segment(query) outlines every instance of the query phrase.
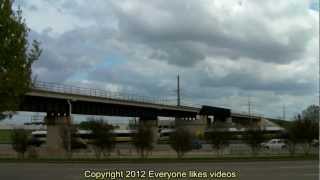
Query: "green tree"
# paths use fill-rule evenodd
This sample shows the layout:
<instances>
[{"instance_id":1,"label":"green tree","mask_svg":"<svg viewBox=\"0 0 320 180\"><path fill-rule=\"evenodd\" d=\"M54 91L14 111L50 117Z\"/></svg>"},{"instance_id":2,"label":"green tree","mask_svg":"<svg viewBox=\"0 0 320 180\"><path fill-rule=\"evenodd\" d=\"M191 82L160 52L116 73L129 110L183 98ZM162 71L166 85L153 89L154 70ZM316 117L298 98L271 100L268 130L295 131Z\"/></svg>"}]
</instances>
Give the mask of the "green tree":
<instances>
[{"instance_id":1,"label":"green tree","mask_svg":"<svg viewBox=\"0 0 320 180\"><path fill-rule=\"evenodd\" d=\"M87 121L83 121L78 124L78 128L82 130L90 130L92 125L92 122L90 122L95 120L96 119L88 118Z\"/></svg>"},{"instance_id":2,"label":"green tree","mask_svg":"<svg viewBox=\"0 0 320 180\"><path fill-rule=\"evenodd\" d=\"M14 129L12 132L11 137L12 141L12 145L13 149L17 152L20 157L24 158L24 155L28 148L29 144L29 134L27 130L23 129Z\"/></svg>"},{"instance_id":3,"label":"green tree","mask_svg":"<svg viewBox=\"0 0 320 180\"><path fill-rule=\"evenodd\" d=\"M138 154L140 154L141 158L143 158L147 157L149 153L153 150L154 146L154 134L152 130L152 128L147 125L139 125L138 129L133 138L133 143L136 148Z\"/></svg>"},{"instance_id":4,"label":"green tree","mask_svg":"<svg viewBox=\"0 0 320 180\"><path fill-rule=\"evenodd\" d=\"M185 154L186 153L192 150L192 145L193 137L191 133L187 130L183 128L177 128L176 131L171 134L169 141L170 145L176 152L179 159L183 157Z\"/></svg>"},{"instance_id":5,"label":"green tree","mask_svg":"<svg viewBox=\"0 0 320 180\"><path fill-rule=\"evenodd\" d=\"M87 129L91 131L92 137L92 141L89 143L93 146L95 153L96 157L98 158L102 157L101 156L102 153L105 157L110 156L111 151L113 150L115 146L114 135L112 132L113 132L114 128L113 126L105 122L101 119L102 120L92 120L87 123L86 122Z\"/></svg>"},{"instance_id":6,"label":"green tree","mask_svg":"<svg viewBox=\"0 0 320 180\"><path fill-rule=\"evenodd\" d=\"M12 7L13 5L13 0L0 0L0 85L0 118L3 119L17 110L22 100L22 96L28 91L32 84L32 69L31 67L34 61L38 59L41 53L40 45L38 41L33 41L30 46L28 39L28 34L29 30L24 20L21 15L22 13L21 9L15 11Z\"/></svg>"}]
</instances>

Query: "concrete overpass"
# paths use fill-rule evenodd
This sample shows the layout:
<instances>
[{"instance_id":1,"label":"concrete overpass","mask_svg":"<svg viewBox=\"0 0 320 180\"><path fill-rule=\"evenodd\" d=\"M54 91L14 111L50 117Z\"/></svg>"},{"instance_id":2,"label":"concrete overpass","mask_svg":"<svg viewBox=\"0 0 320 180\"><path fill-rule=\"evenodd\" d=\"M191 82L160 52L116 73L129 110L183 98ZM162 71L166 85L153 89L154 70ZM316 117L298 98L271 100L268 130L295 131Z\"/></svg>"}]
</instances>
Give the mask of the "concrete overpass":
<instances>
[{"instance_id":1,"label":"concrete overpass","mask_svg":"<svg viewBox=\"0 0 320 180\"><path fill-rule=\"evenodd\" d=\"M41 82L36 82L29 92L25 95L23 103L21 105L19 110L23 111L38 112L44 112L55 115L63 115L68 116L71 109L73 114L94 115L116 116L139 117L153 117L157 116L170 117L175 117L193 119L197 117L197 115L212 115L221 118L225 118L230 117L231 113L230 109L207 106L198 107L184 106L183 105L179 106L173 104L163 98L155 98L132 95L108 92L108 91L59 84L55 83Z\"/></svg>"},{"instance_id":2,"label":"concrete overpass","mask_svg":"<svg viewBox=\"0 0 320 180\"><path fill-rule=\"evenodd\" d=\"M232 114L230 109L208 106L195 107L187 106L179 106L172 104L163 98L158 98L144 97L135 95L115 93L102 90L65 85L55 83L41 82L34 82L34 84L30 91L26 94L19 110L21 111L38 112L48 113L45 119L46 125L47 123L48 134L47 138L48 146L54 149L58 149L62 139L57 138L59 133L59 125L70 124L71 120L71 114L90 115L115 116L138 117L141 124L145 124L152 128L156 134L157 130L158 116L165 117L176 117L176 124L185 125L189 127L204 126L212 121L213 116L215 121L224 121L232 119L246 118L257 119L262 118L240 114Z\"/></svg>"},{"instance_id":3,"label":"concrete overpass","mask_svg":"<svg viewBox=\"0 0 320 180\"><path fill-rule=\"evenodd\" d=\"M209 106L194 107L190 106L178 106L171 103L164 98L157 98L133 95L134 94L123 94L111 92L103 90L66 85L55 83L37 81L28 93L25 95L24 100L20 107L19 111L40 112L47 113L47 117L69 117L71 112L72 114L89 115L116 116L135 117L142 119L154 120L158 117L173 117L181 119L192 120L199 119L199 116L205 116L203 120L207 123L211 121L208 117L212 117L216 120L224 121L231 118L234 121L239 121L250 120L257 121L263 117L256 115L250 115L243 113L237 113L233 112L229 109Z\"/></svg>"}]
</instances>

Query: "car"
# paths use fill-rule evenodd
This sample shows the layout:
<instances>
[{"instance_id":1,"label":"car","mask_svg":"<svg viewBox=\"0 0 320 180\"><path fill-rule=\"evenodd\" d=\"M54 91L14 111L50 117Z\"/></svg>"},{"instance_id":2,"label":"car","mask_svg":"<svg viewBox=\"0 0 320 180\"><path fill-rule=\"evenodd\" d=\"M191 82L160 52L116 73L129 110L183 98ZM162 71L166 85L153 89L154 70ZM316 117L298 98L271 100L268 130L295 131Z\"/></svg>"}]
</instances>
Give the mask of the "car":
<instances>
[{"instance_id":1,"label":"car","mask_svg":"<svg viewBox=\"0 0 320 180\"><path fill-rule=\"evenodd\" d=\"M33 137L31 137L29 141L28 140L28 145L32 146L39 147L46 142L43 141Z\"/></svg>"},{"instance_id":2,"label":"car","mask_svg":"<svg viewBox=\"0 0 320 180\"><path fill-rule=\"evenodd\" d=\"M192 149L197 149L197 150L202 148L202 143L198 140L193 140L192 143Z\"/></svg>"},{"instance_id":3,"label":"car","mask_svg":"<svg viewBox=\"0 0 320 180\"><path fill-rule=\"evenodd\" d=\"M261 146L266 149L283 149L287 147L285 140L281 139L272 139L266 142L262 143L261 142Z\"/></svg>"}]
</instances>

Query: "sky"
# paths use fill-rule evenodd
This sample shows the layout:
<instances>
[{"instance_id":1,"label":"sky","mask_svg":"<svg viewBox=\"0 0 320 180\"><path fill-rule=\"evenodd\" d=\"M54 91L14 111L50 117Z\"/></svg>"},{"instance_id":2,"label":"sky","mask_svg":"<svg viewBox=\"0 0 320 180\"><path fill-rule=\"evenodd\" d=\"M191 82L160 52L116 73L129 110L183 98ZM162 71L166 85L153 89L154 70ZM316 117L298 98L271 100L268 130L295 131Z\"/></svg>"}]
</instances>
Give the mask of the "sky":
<instances>
[{"instance_id":1,"label":"sky","mask_svg":"<svg viewBox=\"0 0 320 180\"><path fill-rule=\"evenodd\" d=\"M168 98L174 102L176 97L176 76L180 73L181 83L182 104L203 104L230 108L238 112L247 112L249 99L253 113L271 117L282 117L284 105L287 118L290 119L309 105L318 103L319 39L319 0L270 0L266 1L248 0L153 0L149 1L133 0L89 0L16 0L15 5L20 6L27 24L30 29L29 38L39 40L44 51L39 60L33 64L33 75L42 81L55 82L102 89L110 91Z\"/></svg>"}]
</instances>

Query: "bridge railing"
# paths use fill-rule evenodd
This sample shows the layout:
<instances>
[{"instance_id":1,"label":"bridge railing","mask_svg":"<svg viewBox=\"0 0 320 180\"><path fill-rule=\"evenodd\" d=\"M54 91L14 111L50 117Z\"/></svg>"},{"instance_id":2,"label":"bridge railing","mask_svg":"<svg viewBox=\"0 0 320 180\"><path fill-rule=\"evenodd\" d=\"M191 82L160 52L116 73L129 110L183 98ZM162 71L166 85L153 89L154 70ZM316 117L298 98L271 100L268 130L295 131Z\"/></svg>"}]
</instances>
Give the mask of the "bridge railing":
<instances>
[{"instance_id":1,"label":"bridge railing","mask_svg":"<svg viewBox=\"0 0 320 180\"><path fill-rule=\"evenodd\" d=\"M262 117L265 115L261 114L252 112L250 114L247 112L242 111L232 110L232 113L237 114L241 116L246 116L250 117L248 116L257 117Z\"/></svg>"},{"instance_id":2,"label":"bridge railing","mask_svg":"<svg viewBox=\"0 0 320 180\"><path fill-rule=\"evenodd\" d=\"M33 83L33 89L42 90L61 93L65 93L79 95L84 95L88 96L101 97L105 98L122 100L139 102L156 104L169 105L175 105L174 103L166 98L162 98L143 96L133 94L125 93L113 92L105 90L96 89L83 87L79 87L71 85L67 85L63 84L49 82L37 81Z\"/></svg>"}]
</instances>

